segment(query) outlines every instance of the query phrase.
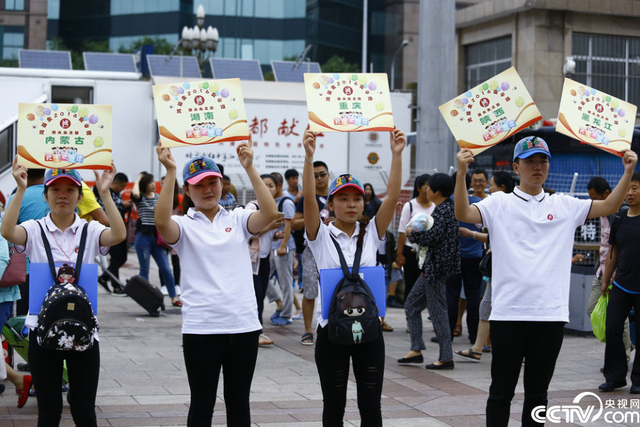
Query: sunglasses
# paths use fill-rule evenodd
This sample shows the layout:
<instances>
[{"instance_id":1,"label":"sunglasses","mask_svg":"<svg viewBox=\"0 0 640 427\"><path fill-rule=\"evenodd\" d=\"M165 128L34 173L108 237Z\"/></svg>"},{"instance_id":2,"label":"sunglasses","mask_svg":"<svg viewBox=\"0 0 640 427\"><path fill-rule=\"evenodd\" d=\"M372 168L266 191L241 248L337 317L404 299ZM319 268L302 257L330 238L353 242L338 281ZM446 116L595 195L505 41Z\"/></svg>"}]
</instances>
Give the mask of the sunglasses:
<instances>
[{"instance_id":1,"label":"sunglasses","mask_svg":"<svg viewBox=\"0 0 640 427\"><path fill-rule=\"evenodd\" d=\"M321 172L319 173L314 173L314 177L315 179L324 178L329 174L325 172Z\"/></svg>"}]
</instances>

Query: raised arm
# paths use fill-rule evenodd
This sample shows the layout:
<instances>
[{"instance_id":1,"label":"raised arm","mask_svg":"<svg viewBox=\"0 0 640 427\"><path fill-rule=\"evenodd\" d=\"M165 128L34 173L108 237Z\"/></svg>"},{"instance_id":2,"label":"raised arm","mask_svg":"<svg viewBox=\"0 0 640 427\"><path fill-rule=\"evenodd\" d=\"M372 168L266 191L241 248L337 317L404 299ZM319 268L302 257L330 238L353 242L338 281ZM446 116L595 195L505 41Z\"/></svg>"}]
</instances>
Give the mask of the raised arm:
<instances>
[{"instance_id":1,"label":"raised arm","mask_svg":"<svg viewBox=\"0 0 640 427\"><path fill-rule=\"evenodd\" d=\"M595 218L610 215L616 212L621 206L626 194L638 159L636 153L629 149L624 154L622 160L624 168L624 172L618 183L614 189L605 200L599 200L593 201L588 217L589 218Z\"/></svg>"},{"instance_id":2,"label":"raised arm","mask_svg":"<svg viewBox=\"0 0 640 427\"><path fill-rule=\"evenodd\" d=\"M308 125L303 136L303 143L305 151L305 161L303 171L303 188L304 206L303 208L304 222L308 239L312 241L316 239L320 224L320 218L318 206L316 198L315 183L313 167L313 159L316 147L316 133L311 131Z\"/></svg>"},{"instance_id":3,"label":"raised arm","mask_svg":"<svg viewBox=\"0 0 640 427\"><path fill-rule=\"evenodd\" d=\"M406 144L406 138L404 133L398 129L394 129L390 134L390 143L392 155L392 159L391 166L387 188L387 194L378 211L376 218L376 222L379 238L382 239L385 235L387 229L394 215L402 183L402 152Z\"/></svg>"},{"instance_id":4,"label":"raised arm","mask_svg":"<svg viewBox=\"0 0 640 427\"><path fill-rule=\"evenodd\" d=\"M121 242L126 238L126 227L120 213L111 196L109 188L116 173L116 169L112 161L111 169L105 171L100 175L95 170L96 183L100 196L103 202L106 214L110 227L103 231L100 236L100 246L112 246Z\"/></svg>"},{"instance_id":5,"label":"raised arm","mask_svg":"<svg viewBox=\"0 0 640 427\"><path fill-rule=\"evenodd\" d=\"M16 245L24 246L26 244L27 234L24 228L17 225L19 215L23 199L27 185L27 169L23 166L17 164L17 155L13 161L13 170L12 174L17 184L17 190L13 196L12 201L5 212L0 229L2 236L8 241Z\"/></svg>"},{"instance_id":6,"label":"raised arm","mask_svg":"<svg viewBox=\"0 0 640 427\"><path fill-rule=\"evenodd\" d=\"M249 178L255 193L258 204L261 208L251 215L248 222L248 230L252 233L257 234L266 227L276 218L277 212L277 207L271 193L253 164L253 151L251 147L251 138L249 141L241 143L237 148L238 159L245 170Z\"/></svg>"},{"instance_id":7,"label":"raised arm","mask_svg":"<svg viewBox=\"0 0 640 427\"><path fill-rule=\"evenodd\" d=\"M472 152L466 148L457 153L457 160L458 166L456 183L454 193L455 215L459 221L470 223L478 223L482 222L482 218L477 207L469 205L468 194L466 186L466 176L469 163L474 161Z\"/></svg>"},{"instance_id":8,"label":"raised arm","mask_svg":"<svg viewBox=\"0 0 640 427\"><path fill-rule=\"evenodd\" d=\"M169 244L176 243L180 237L179 226L171 217L173 206L174 188L176 180L177 166L169 148L163 147L159 141L156 151L160 162L165 168L167 172L165 178L155 209L154 216L154 220L157 230L165 241ZM135 188L139 187L137 183L133 187Z\"/></svg>"},{"instance_id":9,"label":"raised arm","mask_svg":"<svg viewBox=\"0 0 640 427\"><path fill-rule=\"evenodd\" d=\"M132 201L136 201L140 200L140 191L139 184L143 176L143 173L140 173L136 179L133 186L131 193L131 197Z\"/></svg>"}]
</instances>

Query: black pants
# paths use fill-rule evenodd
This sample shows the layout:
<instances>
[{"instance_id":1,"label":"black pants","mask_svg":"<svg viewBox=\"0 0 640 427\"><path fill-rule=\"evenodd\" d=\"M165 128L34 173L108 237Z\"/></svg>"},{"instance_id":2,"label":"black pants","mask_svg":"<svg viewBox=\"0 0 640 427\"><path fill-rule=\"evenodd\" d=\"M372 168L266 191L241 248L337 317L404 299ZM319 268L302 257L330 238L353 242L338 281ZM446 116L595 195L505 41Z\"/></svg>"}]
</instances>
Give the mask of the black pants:
<instances>
[{"instance_id":1,"label":"black pants","mask_svg":"<svg viewBox=\"0 0 640 427\"><path fill-rule=\"evenodd\" d=\"M404 283L405 287L404 294L404 300L405 302L414 285L421 273L421 272L418 266L417 254L413 252L412 248L404 245L403 250L403 254L405 258L404 273Z\"/></svg>"},{"instance_id":2,"label":"black pants","mask_svg":"<svg viewBox=\"0 0 640 427\"><path fill-rule=\"evenodd\" d=\"M227 426L238 427L236 426L249 427L251 423L249 399L251 385L257 359L259 331L237 334L205 335L183 334L183 348L185 363L191 395L187 426L192 427L211 426L220 372L222 368L224 377L224 397L227 416Z\"/></svg>"},{"instance_id":3,"label":"black pants","mask_svg":"<svg viewBox=\"0 0 640 427\"><path fill-rule=\"evenodd\" d=\"M20 295L21 293L21 299L16 302L16 316L23 315L27 315L29 307L29 276L27 273L25 282L19 285Z\"/></svg>"},{"instance_id":4,"label":"black pants","mask_svg":"<svg viewBox=\"0 0 640 427\"><path fill-rule=\"evenodd\" d=\"M377 427L382 426L381 404L381 395L383 383L385 354L384 340L381 334L379 339L371 343L356 345L338 345L329 341L327 328L318 327L315 354L315 358L323 395L323 427L330 427L342 426L346 401L350 359L352 363L357 385L357 402L361 419L361 427Z\"/></svg>"},{"instance_id":5,"label":"black pants","mask_svg":"<svg viewBox=\"0 0 640 427\"><path fill-rule=\"evenodd\" d=\"M180 260L178 255L172 253L171 256L171 260L173 271L175 286L180 286L181 268Z\"/></svg>"},{"instance_id":6,"label":"black pants","mask_svg":"<svg viewBox=\"0 0 640 427\"><path fill-rule=\"evenodd\" d=\"M67 360L67 369L69 381L69 400L71 412L74 422L77 426L88 427L97 426L95 407L96 396L98 385L100 365L100 357L99 344L96 340L91 350L83 352L68 352L48 350L39 347L34 331L29 334L29 362L34 385L37 391L38 413L38 427L54 427L59 425L63 408L63 400L61 391L63 367L63 360Z\"/></svg>"},{"instance_id":7,"label":"black pants","mask_svg":"<svg viewBox=\"0 0 640 427\"><path fill-rule=\"evenodd\" d=\"M475 343L477 333L479 318L479 309L481 298L482 275L478 268L481 258L461 258L461 274L452 275L448 280L446 294L449 323L452 334L456 324L458 316L459 300L462 286L464 286L464 290L467 303L467 324L468 336L471 343Z\"/></svg>"},{"instance_id":8,"label":"black pants","mask_svg":"<svg viewBox=\"0 0 640 427\"><path fill-rule=\"evenodd\" d=\"M564 322L542 322L490 321L490 331L492 343L491 383L486 410L487 418L486 423L487 427L507 427L509 422L510 406L518 380L523 359L525 360L524 369L524 387L525 397L522 418L522 427L542 425L532 420L531 413L534 408L542 405L546 407L547 403L547 391L554 372L556 362L563 340Z\"/></svg>"},{"instance_id":9,"label":"black pants","mask_svg":"<svg viewBox=\"0 0 640 427\"><path fill-rule=\"evenodd\" d=\"M270 265L269 256L265 258L261 258L258 273L258 275L253 275L254 288L257 301L258 311L258 317L261 324L263 323L263 319L262 319L264 307L264 301L268 285L270 269Z\"/></svg>"},{"instance_id":10,"label":"black pants","mask_svg":"<svg viewBox=\"0 0 640 427\"><path fill-rule=\"evenodd\" d=\"M127 262L128 245L126 241L122 242L110 247L109 251L110 259L109 265L107 269L117 278L119 279L119 269ZM113 282L110 277L107 273L103 273L102 278L107 281L111 281L113 289L116 289L120 287L119 284Z\"/></svg>"},{"instance_id":11,"label":"black pants","mask_svg":"<svg viewBox=\"0 0 640 427\"><path fill-rule=\"evenodd\" d=\"M627 293L614 285L609 295L609 299L607 307L606 328L606 339L604 373L606 381L619 382L626 381L628 366L623 338L624 323L632 307L634 309L636 325L636 342L640 342L637 340L640 321L640 295ZM631 376L631 381L633 385L640 386L640 361L638 357L638 351L636 351Z\"/></svg>"}]
</instances>

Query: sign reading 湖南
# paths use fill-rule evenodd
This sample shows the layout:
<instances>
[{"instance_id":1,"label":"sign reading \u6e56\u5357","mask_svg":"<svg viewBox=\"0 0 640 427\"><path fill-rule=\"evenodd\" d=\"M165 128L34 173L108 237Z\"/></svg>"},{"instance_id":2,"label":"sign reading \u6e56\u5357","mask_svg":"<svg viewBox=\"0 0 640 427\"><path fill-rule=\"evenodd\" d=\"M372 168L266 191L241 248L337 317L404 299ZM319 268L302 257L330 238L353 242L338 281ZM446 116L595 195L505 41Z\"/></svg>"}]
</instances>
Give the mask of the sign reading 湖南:
<instances>
[{"instance_id":1,"label":"sign reading \u6e56\u5357","mask_svg":"<svg viewBox=\"0 0 640 427\"><path fill-rule=\"evenodd\" d=\"M346 73L325 74L321 73L305 73L304 75L310 130L317 132L349 132L372 131L386 131L394 129L394 124L387 75L383 73L370 74Z\"/></svg>"},{"instance_id":2,"label":"sign reading \u6e56\u5357","mask_svg":"<svg viewBox=\"0 0 640 427\"><path fill-rule=\"evenodd\" d=\"M460 147L464 149L469 149L476 155L512 136L524 128L543 118L515 69L511 67L479 85L439 107L441 113Z\"/></svg>"},{"instance_id":3,"label":"sign reading \u6e56\u5357","mask_svg":"<svg viewBox=\"0 0 640 427\"><path fill-rule=\"evenodd\" d=\"M570 79L565 79L556 127L556 131L585 143L619 156L623 155L624 151L630 149L634 126L637 107L605 93L581 84Z\"/></svg>"},{"instance_id":4,"label":"sign reading \u6e56\u5357","mask_svg":"<svg viewBox=\"0 0 640 427\"><path fill-rule=\"evenodd\" d=\"M234 141L247 140L249 135L240 79L215 80L158 85L153 86L154 101L156 108L161 144L167 147L189 146Z\"/></svg>"},{"instance_id":5,"label":"sign reading \u6e56\u5357","mask_svg":"<svg viewBox=\"0 0 640 427\"><path fill-rule=\"evenodd\" d=\"M111 167L112 155L112 109L111 105L57 104L19 103L19 111L17 145L18 163L28 168L100 169L107 169Z\"/></svg>"}]
</instances>

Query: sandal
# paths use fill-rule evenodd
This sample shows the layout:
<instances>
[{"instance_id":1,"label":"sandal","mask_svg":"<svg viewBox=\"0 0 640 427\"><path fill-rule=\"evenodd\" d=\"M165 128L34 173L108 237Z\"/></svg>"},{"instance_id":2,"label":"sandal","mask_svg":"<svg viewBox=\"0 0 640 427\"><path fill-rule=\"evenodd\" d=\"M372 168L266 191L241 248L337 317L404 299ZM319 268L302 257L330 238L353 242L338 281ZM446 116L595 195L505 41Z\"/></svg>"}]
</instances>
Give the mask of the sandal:
<instances>
[{"instance_id":1,"label":"sandal","mask_svg":"<svg viewBox=\"0 0 640 427\"><path fill-rule=\"evenodd\" d=\"M382 322L381 326L383 331L391 332L395 329L387 323L386 322Z\"/></svg>"},{"instance_id":2,"label":"sandal","mask_svg":"<svg viewBox=\"0 0 640 427\"><path fill-rule=\"evenodd\" d=\"M301 340L301 344L306 346L310 346L314 344L314 338L313 333L308 332L308 333L303 334Z\"/></svg>"},{"instance_id":3,"label":"sandal","mask_svg":"<svg viewBox=\"0 0 640 427\"><path fill-rule=\"evenodd\" d=\"M453 335L454 337L461 336L462 334L462 326L460 325L456 325L453 331Z\"/></svg>"},{"instance_id":4,"label":"sandal","mask_svg":"<svg viewBox=\"0 0 640 427\"><path fill-rule=\"evenodd\" d=\"M480 362L482 355L482 353L473 351L473 348L469 348L471 349L459 351L454 351L454 354L468 360L475 362Z\"/></svg>"},{"instance_id":5,"label":"sandal","mask_svg":"<svg viewBox=\"0 0 640 427\"><path fill-rule=\"evenodd\" d=\"M489 346L484 346L482 350L482 353L491 353L491 345L487 345Z\"/></svg>"},{"instance_id":6,"label":"sandal","mask_svg":"<svg viewBox=\"0 0 640 427\"><path fill-rule=\"evenodd\" d=\"M32 383L32 379L31 375L24 375L23 380L24 381L22 390L19 390L18 392L20 396L19 397L17 405L18 408L22 408L26 403L27 400L30 395L30 392Z\"/></svg>"}]
</instances>

